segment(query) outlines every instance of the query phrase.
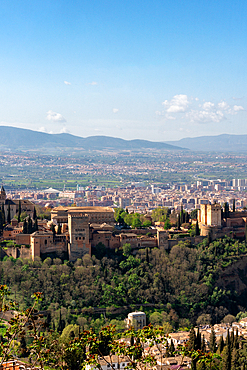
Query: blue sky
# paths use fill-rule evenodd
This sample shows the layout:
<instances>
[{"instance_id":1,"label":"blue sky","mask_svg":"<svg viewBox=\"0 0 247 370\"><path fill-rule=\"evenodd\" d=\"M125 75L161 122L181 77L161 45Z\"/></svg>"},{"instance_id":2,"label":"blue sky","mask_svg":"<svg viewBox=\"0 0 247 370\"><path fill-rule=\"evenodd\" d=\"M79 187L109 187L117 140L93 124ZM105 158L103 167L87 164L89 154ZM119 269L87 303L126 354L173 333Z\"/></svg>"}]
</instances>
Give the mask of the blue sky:
<instances>
[{"instance_id":1,"label":"blue sky","mask_svg":"<svg viewBox=\"0 0 247 370\"><path fill-rule=\"evenodd\" d=\"M212 0L194 1L159 0L153 1L126 0L30 1L2 0L0 4L1 19L0 100L1 124L55 133L66 132L81 136L106 135L128 139L137 138L159 141L177 140L183 137L229 133L236 134L247 133L247 97L246 93L247 79L247 1Z\"/></svg>"}]
</instances>

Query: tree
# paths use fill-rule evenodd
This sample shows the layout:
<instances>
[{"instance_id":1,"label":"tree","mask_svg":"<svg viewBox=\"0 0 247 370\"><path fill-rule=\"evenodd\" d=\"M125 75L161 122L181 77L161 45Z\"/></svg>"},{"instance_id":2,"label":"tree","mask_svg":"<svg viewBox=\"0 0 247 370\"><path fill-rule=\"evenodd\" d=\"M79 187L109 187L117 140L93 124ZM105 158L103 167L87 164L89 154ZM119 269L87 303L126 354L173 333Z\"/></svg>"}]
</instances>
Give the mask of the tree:
<instances>
[{"instance_id":1,"label":"tree","mask_svg":"<svg viewBox=\"0 0 247 370\"><path fill-rule=\"evenodd\" d=\"M131 253L132 248L130 243L125 243L122 248L123 248L123 254L125 257L129 257Z\"/></svg>"},{"instance_id":2,"label":"tree","mask_svg":"<svg viewBox=\"0 0 247 370\"><path fill-rule=\"evenodd\" d=\"M189 340L187 344L188 351L189 350L191 351L196 349L196 337L194 328L193 326L190 330L189 335Z\"/></svg>"},{"instance_id":3,"label":"tree","mask_svg":"<svg viewBox=\"0 0 247 370\"><path fill-rule=\"evenodd\" d=\"M34 206L33 217L34 221L37 217L36 208Z\"/></svg>"},{"instance_id":4,"label":"tree","mask_svg":"<svg viewBox=\"0 0 247 370\"><path fill-rule=\"evenodd\" d=\"M6 224L5 215L4 203L2 203L2 210L3 220L3 224Z\"/></svg>"},{"instance_id":5,"label":"tree","mask_svg":"<svg viewBox=\"0 0 247 370\"><path fill-rule=\"evenodd\" d=\"M178 215L177 224L177 229L180 230L181 224L180 219L180 215Z\"/></svg>"},{"instance_id":6,"label":"tree","mask_svg":"<svg viewBox=\"0 0 247 370\"><path fill-rule=\"evenodd\" d=\"M198 211L198 209L194 209L196 210L192 210L190 214L191 219L195 219L193 220L197 219Z\"/></svg>"},{"instance_id":7,"label":"tree","mask_svg":"<svg viewBox=\"0 0 247 370\"><path fill-rule=\"evenodd\" d=\"M0 232L2 232L3 228L3 215L1 209L0 211Z\"/></svg>"},{"instance_id":8,"label":"tree","mask_svg":"<svg viewBox=\"0 0 247 370\"><path fill-rule=\"evenodd\" d=\"M28 233L28 229L26 219L24 219L22 232L23 234L27 234Z\"/></svg>"},{"instance_id":9,"label":"tree","mask_svg":"<svg viewBox=\"0 0 247 370\"><path fill-rule=\"evenodd\" d=\"M59 222L57 232L58 235L61 234L61 224Z\"/></svg>"},{"instance_id":10,"label":"tree","mask_svg":"<svg viewBox=\"0 0 247 370\"><path fill-rule=\"evenodd\" d=\"M231 370L231 355L230 346L226 345L222 353L222 359L223 361L222 366L222 370Z\"/></svg>"},{"instance_id":11,"label":"tree","mask_svg":"<svg viewBox=\"0 0 247 370\"><path fill-rule=\"evenodd\" d=\"M233 212L235 212L235 197L233 200Z\"/></svg>"},{"instance_id":12,"label":"tree","mask_svg":"<svg viewBox=\"0 0 247 370\"><path fill-rule=\"evenodd\" d=\"M211 330L209 342L209 348L212 353L215 353L216 351L216 337L215 332L213 327L212 326Z\"/></svg>"},{"instance_id":13,"label":"tree","mask_svg":"<svg viewBox=\"0 0 247 370\"><path fill-rule=\"evenodd\" d=\"M33 226L31 217L29 215L27 225L27 234L31 234L33 231Z\"/></svg>"},{"instance_id":14,"label":"tree","mask_svg":"<svg viewBox=\"0 0 247 370\"><path fill-rule=\"evenodd\" d=\"M222 321L223 323L230 324L230 325L234 322L236 321L236 317L230 314L229 314L225 316Z\"/></svg>"},{"instance_id":15,"label":"tree","mask_svg":"<svg viewBox=\"0 0 247 370\"><path fill-rule=\"evenodd\" d=\"M223 335L221 335L219 345L219 351L221 354L224 348L224 342Z\"/></svg>"},{"instance_id":16,"label":"tree","mask_svg":"<svg viewBox=\"0 0 247 370\"><path fill-rule=\"evenodd\" d=\"M142 225L142 223L140 219L140 215L136 213L133 218L131 226L133 227L131 228L140 228Z\"/></svg>"},{"instance_id":17,"label":"tree","mask_svg":"<svg viewBox=\"0 0 247 370\"><path fill-rule=\"evenodd\" d=\"M10 203L8 203L7 219L7 223L10 224L11 222L11 216L10 207Z\"/></svg>"},{"instance_id":18,"label":"tree","mask_svg":"<svg viewBox=\"0 0 247 370\"><path fill-rule=\"evenodd\" d=\"M198 219L196 222L195 231L195 235L198 236L200 235L200 228L199 230Z\"/></svg>"},{"instance_id":19,"label":"tree","mask_svg":"<svg viewBox=\"0 0 247 370\"><path fill-rule=\"evenodd\" d=\"M37 218L36 216L35 221L33 229L33 232L38 231L38 227Z\"/></svg>"},{"instance_id":20,"label":"tree","mask_svg":"<svg viewBox=\"0 0 247 370\"><path fill-rule=\"evenodd\" d=\"M21 214L21 202L19 199L18 206L18 224L21 220L21 216L20 218Z\"/></svg>"},{"instance_id":21,"label":"tree","mask_svg":"<svg viewBox=\"0 0 247 370\"><path fill-rule=\"evenodd\" d=\"M171 224L169 219L168 217L164 223L164 228L165 230L169 230L171 228Z\"/></svg>"}]
</instances>

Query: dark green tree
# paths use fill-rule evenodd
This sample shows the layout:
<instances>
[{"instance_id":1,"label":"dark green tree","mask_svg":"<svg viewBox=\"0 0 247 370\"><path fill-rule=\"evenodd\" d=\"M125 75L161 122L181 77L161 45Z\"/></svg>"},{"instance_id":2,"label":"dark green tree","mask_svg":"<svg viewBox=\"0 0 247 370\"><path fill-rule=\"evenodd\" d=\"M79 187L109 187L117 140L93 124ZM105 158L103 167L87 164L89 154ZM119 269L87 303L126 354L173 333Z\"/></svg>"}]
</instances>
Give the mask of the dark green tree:
<instances>
[{"instance_id":1,"label":"dark green tree","mask_svg":"<svg viewBox=\"0 0 247 370\"><path fill-rule=\"evenodd\" d=\"M30 234L33 232L33 225L31 217L29 215L27 225L27 233Z\"/></svg>"},{"instance_id":2,"label":"dark green tree","mask_svg":"<svg viewBox=\"0 0 247 370\"><path fill-rule=\"evenodd\" d=\"M18 224L21 220L20 218L21 212L21 202L19 199L18 208Z\"/></svg>"},{"instance_id":3,"label":"dark green tree","mask_svg":"<svg viewBox=\"0 0 247 370\"><path fill-rule=\"evenodd\" d=\"M247 223L245 223L245 246L247 246Z\"/></svg>"},{"instance_id":4,"label":"dark green tree","mask_svg":"<svg viewBox=\"0 0 247 370\"><path fill-rule=\"evenodd\" d=\"M8 203L7 218L7 223L10 224L11 222L11 214L10 207L10 203Z\"/></svg>"},{"instance_id":5,"label":"dark green tree","mask_svg":"<svg viewBox=\"0 0 247 370\"><path fill-rule=\"evenodd\" d=\"M172 339L171 338L171 343L169 348L170 356L173 356L173 354L175 351L175 347Z\"/></svg>"},{"instance_id":6,"label":"dark green tree","mask_svg":"<svg viewBox=\"0 0 247 370\"><path fill-rule=\"evenodd\" d=\"M2 210L3 220L3 224L6 224L5 213L4 205L2 202Z\"/></svg>"},{"instance_id":7,"label":"dark green tree","mask_svg":"<svg viewBox=\"0 0 247 370\"><path fill-rule=\"evenodd\" d=\"M181 227L180 216L180 215L178 215L177 224L177 228L179 231Z\"/></svg>"},{"instance_id":8,"label":"dark green tree","mask_svg":"<svg viewBox=\"0 0 247 370\"><path fill-rule=\"evenodd\" d=\"M28 233L28 229L26 219L24 219L22 232L23 234L27 234Z\"/></svg>"},{"instance_id":9,"label":"dark green tree","mask_svg":"<svg viewBox=\"0 0 247 370\"><path fill-rule=\"evenodd\" d=\"M61 234L61 224L59 222L57 232L58 235Z\"/></svg>"},{"instance_id":10,"label":"dark green tree","mask_svg":"<svg viewBox=\"0 0 247 370\"><path fill-rule=\"evenodd\" d=\"M219 345L219 350L221 354L224 348L224 340L222 335L220 338Z\"/></svg>"},{"instance_id":11,"label":"dark green tree","mask_svg":"<svg viewBox=\"0 0 247 370\"><path fill-rule=\"evenodd\" d=\"M38 227L37 218L36 216L33 228L33 232L38 231Z\"/></svg>"},{"instance_id":12,"label":"dark green tree","mask_svg":"<svg viewBox=\"0 0 247 370\"><path fill-rule=\"evenodd\" d=\"M209 342L209 348L212 353L215 353L216 351L216 337L215 332L212 326L211 331Z\"/></svg>"},{"instance_id":13,"label":"dark green tree","mask_svg":"<svg viewBox=\"0 0 247 370\"><path fill-rule=\"evenodd\" d=\"M2 232L3 228L3 215L1 210L0 212L0 232Z\"/></svg>"},{"instance_id":14,"label":"dark green tree","mask_svg":"<svg viewBox=\"0 0 247 370\"><path fill-rule=\"evenodd\" d=\"M149 252L147 247L146 250L146 262L149 263Z\"/></svg>"},{"instance_id":15,"label":"dark green tree","mask_svg":"<svg viewBox=\"0 0 247 370\"><path fill-rule=\"evenodd\" d=\"M36 209L34 206L33 216L33 220L35 220L37 217Z\"/></svg>"},{"instance_id":16,"label":"dark green tree","mask_svg":"<svg viewBox=\"0 0 247 370\"><path fill-rule=\"evenodd\" d=\"M233 212L235 212L235 197L233 200Z\"/></svg>"},{"instance_id":17,"label":"dark green tree","mask_svg":"<svg viewBox=\"0 0 247 370\"><path fill-rule=\"evenodd\" d=\"M222 353L222 370L231 370L231 355L230 346L226 345Z\"/></svg>"},{"instance_id":18,"label":"dark green tree","mask_svg":"<svg viewBox=\"0 0 247 370\"><path fill-rule=\"evenodd\" d=\"M196 336L195 331L193 326L190 330L189 335L189 340L187 344L188 351L189 350L191 351L196 349Z\"/></svg>"},{"instance_id":19,"label":"dark green tree","mask_svg":"<svg viewBox=\"0 0 247 370\"><path fill-rule=\"evenodd\" d=\"M196 222L195 231L195 235L198 236L200 235L200 231L199 227L198 220Z\"/></svg>"}]
</instances>

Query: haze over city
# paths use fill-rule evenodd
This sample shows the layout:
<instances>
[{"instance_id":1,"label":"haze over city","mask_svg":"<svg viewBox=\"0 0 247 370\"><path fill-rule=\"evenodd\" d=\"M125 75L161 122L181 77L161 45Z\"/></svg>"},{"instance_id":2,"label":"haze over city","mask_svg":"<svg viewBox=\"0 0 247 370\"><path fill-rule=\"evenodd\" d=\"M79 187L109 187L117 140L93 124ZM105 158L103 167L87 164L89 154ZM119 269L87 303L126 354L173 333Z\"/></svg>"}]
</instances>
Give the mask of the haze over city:
<instances>
[{"instance_id":1,"label":"haze over city","mask_svg":"<svg viewBox=\"0 0 247 370\"><path fill-rule=\"evenodd\" d=\"M246 70L247 53L246 42L246 16L247 4L243 1L160 1L69 1L15 1L1 3L1 45L3 53L1 59L1 117L0 124L54 133L67 132L80 136L106 135L130 139L138 138L158 141L175 140L191 136L247 133L245 124L247 103L246 90L247 75Z\"/></svg>"}]
</instances>

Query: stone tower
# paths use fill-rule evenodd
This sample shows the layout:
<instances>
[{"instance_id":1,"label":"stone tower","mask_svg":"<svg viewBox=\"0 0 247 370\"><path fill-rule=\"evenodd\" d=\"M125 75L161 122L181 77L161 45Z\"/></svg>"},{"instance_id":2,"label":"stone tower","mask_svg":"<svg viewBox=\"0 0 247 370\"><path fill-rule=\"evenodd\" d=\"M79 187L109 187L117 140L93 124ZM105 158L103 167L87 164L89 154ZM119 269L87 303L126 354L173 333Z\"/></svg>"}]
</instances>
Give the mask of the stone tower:
<instances>
[{"instance_id":1,"label":"stone tower","mask_svg":"<svg viewBox=\"0 0 247 370\"><path fill-rule=\"evenodd\" d=\"M209 204L205 205L203 204L202 203L201 208L198 213L198 222L201 224L208 226L216 226L220 227L221 225L221 208L220 204L215 204L211 205Z\"/></svg>"},{"instance_id":2,"label":"stone tower","mask_svg":"<svg viewBox=\"0 0 247 370\"><path fill-rule=\"evenodd\" d=\"M69 259L71 261L75 261L79 258L82 258L85 254L89 254L91 257L91 244L89 240L89 216L82 212L71 211L68 213L68 217L69 241L68 247Z\"/></svg>"},{"instance_id":3,"label":"stone tower","mask_svg":"<svg viewBox=\"0 0 247 370\"><path fill-rule=\"evenodd\" d=\"M1 203L5 202L6 198L6 193L4 188L2 184L0 192L0 201Z\"/></svg>"}]
</instances>

